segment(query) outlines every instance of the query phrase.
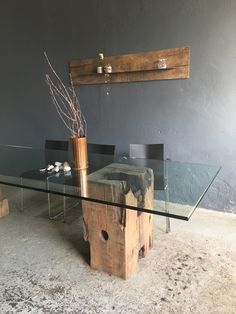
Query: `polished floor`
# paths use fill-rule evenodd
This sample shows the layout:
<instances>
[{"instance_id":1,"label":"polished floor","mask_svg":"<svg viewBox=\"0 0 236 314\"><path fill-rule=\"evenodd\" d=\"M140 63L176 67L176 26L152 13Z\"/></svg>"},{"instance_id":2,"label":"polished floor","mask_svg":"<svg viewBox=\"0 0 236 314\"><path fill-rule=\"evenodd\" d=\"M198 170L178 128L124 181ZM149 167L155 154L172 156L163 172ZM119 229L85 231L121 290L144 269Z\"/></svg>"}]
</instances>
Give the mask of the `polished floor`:
<instances>
[{"instance_id":1,"label":"polished floor","mask_svg":"<svg viewBox=\"0 0 236 314\"><path fill-rule=\"evenodd\" d=\"M23 214L19 209L19 190L6 188L3 192L10 198L11 212L9 216L0 220L0 314L21 313L50 313L54 314L99 313L149 314L153 313L168 314L174 313L179 314L199 313L230 314L236 313L236 215L201 210L197 210L190 222L172 221L172 231L169 235L164 232L166 221L162 218L155 217L154 240L154 248L148 256L140 261L138 271L133 277L126 281L91 269L88 264L89 257L87 244L83 241L81 212L77 209L73 209L68 215L67 223L47 220L47 201L46 194L26 192ZM61 198L53 198L54 205L60 207Z\"/></svg>"}]
</instances>

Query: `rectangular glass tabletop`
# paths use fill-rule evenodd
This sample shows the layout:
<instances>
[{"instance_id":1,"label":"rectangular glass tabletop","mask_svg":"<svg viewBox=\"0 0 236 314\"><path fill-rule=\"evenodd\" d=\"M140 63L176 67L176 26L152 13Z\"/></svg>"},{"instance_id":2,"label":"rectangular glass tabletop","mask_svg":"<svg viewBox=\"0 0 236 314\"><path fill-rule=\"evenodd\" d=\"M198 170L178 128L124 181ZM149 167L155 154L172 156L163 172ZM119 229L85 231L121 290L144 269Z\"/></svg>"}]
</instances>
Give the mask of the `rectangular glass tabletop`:
<instances>
[{"instance_id":1,"label":"rectangular glass tabletop","mask_svg":"<svg viewBox=\"0 0 236 314\"><path fill-rule=\"evenodd\" d=\"M43 173L39 170L47 166L46 161L51 160L51 163L69 161L72 166L71 159L67 152L55 150L44 150L0 145L0 183L3 184L71 197L118 207L170 217L185 220L189 219L208 190L220 170L220 166L178 162L174 161L165 161L142 159L137 159L125 157L115 157L110 155L94 154L88 154L89 165L88 169L82 170L71 169L71 171L47 172ZM149 195L149 200L148 202L145 195Z\"/></svg>"}]
</instances>

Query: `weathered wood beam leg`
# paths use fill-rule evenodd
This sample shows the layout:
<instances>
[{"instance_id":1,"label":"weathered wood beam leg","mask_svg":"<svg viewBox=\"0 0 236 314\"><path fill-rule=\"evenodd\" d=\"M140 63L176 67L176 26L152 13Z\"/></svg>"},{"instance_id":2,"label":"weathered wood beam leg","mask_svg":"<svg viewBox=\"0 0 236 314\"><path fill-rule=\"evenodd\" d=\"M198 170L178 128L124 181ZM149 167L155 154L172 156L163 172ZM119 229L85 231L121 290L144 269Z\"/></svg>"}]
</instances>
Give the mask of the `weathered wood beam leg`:
<instances>
[{"instance_id":1,"label":"weathered wood beam leg","mask_svg":"<svg viewBox=\"0 0 236 314\"><path fill-rule=\"evenodd\" d=\"M8 215L9 213L9 207L8 200L3 198L2 192L0 188L0 218L2 218Z\"/></svg>"},{"instance_id":2,"label":"weathered wood beam leg","mask_svg":"<svg viewBox=\"0 0 236 314\"><path fill-rule=\"evenodd\" d=\"M84 239L90 243L90 264L92 268L126 279L132 275L136 270L138 266L138 261L140 257L146 256L152 247L153 243L153 239L152 230L153 222L151 214L139 212L135 210L131 210L87 201L82 201L84 229ZM153 185L152 183L141 192L139 194L139 198L130 190L124 193L124 187L119 180L113 181L114 182L102 180L102 182L96 181L96 177L92 178L89 184L89 195L93 195L94 198L100 198L104 196L104 199L113 201L117 203L121 202L128 205L137 207L140 201L146 208L152 208L153 196Z\"/></svg>"}]
</instances>

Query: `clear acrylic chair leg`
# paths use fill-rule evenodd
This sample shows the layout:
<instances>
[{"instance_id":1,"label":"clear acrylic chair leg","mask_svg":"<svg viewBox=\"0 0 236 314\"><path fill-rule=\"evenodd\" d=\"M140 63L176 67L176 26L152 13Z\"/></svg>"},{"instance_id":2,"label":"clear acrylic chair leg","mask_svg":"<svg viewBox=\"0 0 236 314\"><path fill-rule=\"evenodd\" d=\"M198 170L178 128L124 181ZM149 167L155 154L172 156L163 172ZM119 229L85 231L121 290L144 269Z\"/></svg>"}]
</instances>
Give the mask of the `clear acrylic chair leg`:
<instances>
[{"instance_id":1,"label":"clear acrylic chair leg","mask_svg":"<svg viewBox=\"0 0 236 314\"><path fill-rule=\"evenodd\" d=\"M165 186L164 190L165 194L165 212L168 213L169 213L169 195L168 178L168 168L166 163L169 161L167 159L164 163L165 182ZM166 233L169 233L171 230L170 221L170 217L166 217Z\"/></svg>"},{"instance_id":2,"label":"clear acrylic chair leg","mask_svg":"<svg viewBox=\"0 0 236 314\"><path fill-rule=\"evenodd\" d=\"M49 219L53 219L53 217L51 215L51 205L50 194L48 191L47 195L48 207ZM46 179L47 189L49 192L49 186L48 179Z\"/></svg>"},{"instance_id":3,"label":"clear acrylic chair leg","mask_svg":"<svg viewBox=\"0 0 236 314\"><path fill-rule=\"evenodd\" d=\"M66 198L67 197L63 196L63 210L57 214L53 216L52 217L51 210L51 198L49 190L49 183L47 178L47 181L46 181L48 193L47 192L48 207L49 219L54 220L55 220L62 215L63 215L63 222L65 222L66 212ZM65 185L64 187L64 194L65 192Z\"/></svg>"},{"instance_id":4,"label":"clear acrylic chair leg","mask_svg":"<svg viewBox=\"0 0 236 314\"><path fill-rule=\"evenodd\" d=\"M21 201L20 207L20 211L23 212L24 210L24 192L23 183L23 179L22 178L20 179L21 185L21 189L20 187L21 193L21 198L20 203Z\"/></svg>"},{"instance_id":5,"label":"clear acrylic chair leg","mask_svg":"<svg viewBox=\"0 0 236 314\"><path fill-rule=\"evenodd\" d=\"M63 222L65 222L66 218L66 196L63 196L63 213L64 217L63 218ZM66 190L65 192L65 186L64 184L63 191L65 195Z\"/></svg>"},{"instance_id":6,"label":"clear acrylic chair leg","mask_svg":"<svg viewBox=\"0 0 236 314\"><path fill-rule=\"evenodd\" d=\"M168 213L169 213L169 207L168 209L169 202L168 187L168 185L165 189L165 212ZM169 233L171 231L170 222L170 217L166 217L166 233Z\"/></svg>"}]
</instances>

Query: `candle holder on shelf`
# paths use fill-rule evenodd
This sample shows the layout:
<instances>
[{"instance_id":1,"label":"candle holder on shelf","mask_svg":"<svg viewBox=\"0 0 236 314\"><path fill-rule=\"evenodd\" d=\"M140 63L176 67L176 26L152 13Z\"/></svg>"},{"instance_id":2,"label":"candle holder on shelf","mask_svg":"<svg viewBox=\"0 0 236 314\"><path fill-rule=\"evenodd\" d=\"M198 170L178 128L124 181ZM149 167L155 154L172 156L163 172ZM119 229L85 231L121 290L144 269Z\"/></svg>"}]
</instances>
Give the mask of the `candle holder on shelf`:
<instances>
[{"instance_id":1,"label":"candle holder on shelf","mask_svg":"<svg viewBox=\"0 0 236 314\"><path fill-rule=\"evenodd\" d=\"M97 72L98 74L102 74L103 73L104 65L104 57L103 53L99 53L98 57L97 66Z\"/></svg>"},{"instance_id":2,"label":"candle holder on shelf","mask_svg":"<svg viewBox=\"0 0 236 314\"><path fill-rule=\"evenodd\" d=\"M164 58L160 58L158 59L157 68L160 70L162 70L167 68L167 61L166 63L167 59L163 57Z\"/></svg>"},{"instance_id":3,"label":"candle holder on shelf","mask_svg":"<svg viewBox=\"0 0 236 314\"><path fill-rule=\"evenodd\" d=\"M107 74L111 74L112 72L112 65L110 64L106 64L104 67L104 72Z\"/></svg>"}]
</instances>

